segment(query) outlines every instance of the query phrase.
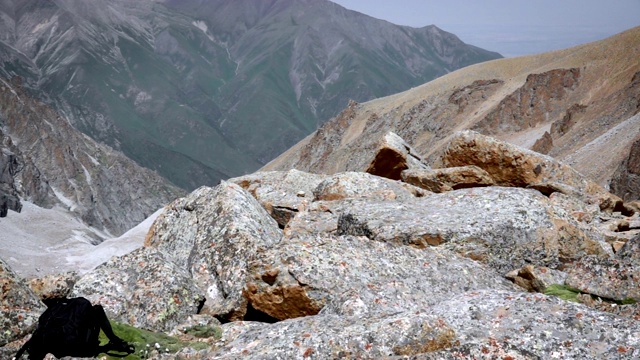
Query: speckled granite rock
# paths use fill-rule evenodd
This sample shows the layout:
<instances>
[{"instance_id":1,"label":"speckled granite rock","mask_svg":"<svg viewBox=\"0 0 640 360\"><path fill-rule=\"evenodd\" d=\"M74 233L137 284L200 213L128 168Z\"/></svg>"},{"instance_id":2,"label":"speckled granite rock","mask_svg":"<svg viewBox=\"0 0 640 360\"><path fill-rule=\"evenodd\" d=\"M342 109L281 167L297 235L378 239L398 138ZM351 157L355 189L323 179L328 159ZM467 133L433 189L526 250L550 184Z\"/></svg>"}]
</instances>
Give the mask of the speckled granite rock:
<instances>
[{"instance_id":1,"label":"speckled granite rock","mask_svg":"<svg viewBox=\"0 0 640 360\"><path fill-rule=\"evenodd\" d=\"M0 258L0 347L10 342L23 337L32 330L42 312L44 311L45 306L21 278L18 277L4 261Z\"/></svg>"},{"instance_id":2,"label":"speckled granite rock","mask_svg":"<svg viewBox=\"0 0 640 360\"><path fill-rule=\"evenodd\" d=\"M70 297L84 296L95 304L102 304L109 317L134 326L156 331L169 331L190 315L198 312L204 300L204 295L194 284L190 274L167 259L165 255L154 249L141 248L121 257L114 257L109 261L81 277L73 288Z\"/></svg>"},{"instance_id":3,"label":"speckled granite rock","mask_svg":"<svg viewBox=\"0 0 640 360\"><path fill-rule=\"evenodd\" d=\"M155 359L265 359L359 359L382 358L395 355L409 355L449 348L456 343L456 336L449 326L440 318L428 314L424 311L419 309L386 316L378 316L369 318L345 317L328 314L310 317L299 318L281 322L267 326L250 329L241 334L228 344L212 351L190 352L172 357L159 357Z\"/></svg>"},{"instance_id":4,"label":"speckled granite rock","mask_svg":"<svg viewBox=\"0 0 640 360\"><path fill-rule=\"evenodd\" d=\"M321 181L327 177L326 175L320 175L303 172L294 169L287 171L279 171L257 172L252 174L230 179L228 181L239 185L253 195L258 201L277 222L282 227L286 226L290 219L298 212L303 210L313 199L313 191Z\"/></svg>"},{"instance_id":5,"label":"speckled granite rock","mask_svg":"<svg viewBox=\"0 0 640 360\"><path fill-rule=\"evenodd\" d=\"M487 172L476 166L471 165L469 166L453 167L441 169L411 169L403 171L401 175L404 182L411 184L436 193L464 188L477 187L495 185L495 182Z\"/></svg>"},{"instance_id":6,"label":"speckled granite rock","mask_svg":"<svg viewBox=\"0 0 640 360\"><path fill-rule=\"evenodd\" d=\"M486 170L498 185L519 187L534 186L544 187L542 185L557 183L562 184L556 190L566 187L576 189L570 194L577 194L586 202L598 204L601 210L610 211L624 211L622 199L608 192L604 188L589 180L572 168L559 162L551 157L471 131L462 131L453 136L442 158L443 167L474 165Z\"/></svg>"},{"instance_id":7,"label":"speckled granite rock","mask_svg":"<svg viewBox=\"0 0 640 360\"><path fill-rule=\"evenodd\" d=\"M604 259L593 257L587 257L578 262L569 271L565 284L583 292L605 298L620 301L632 299L640 303L640 236L637 236L629 241L616 253L615 259Z\"/></svg>"},{"instance_id":8,"label":"speckled granite rock","mask_svg":"<svg viewBox=\"0 0 640 360\"><path fill-rule=\"evenodd\" d=\"M610 247L599 238L596 233L590 233L579 227L572 218L550 204L548 198L533 190L517 188L487 187L458 190L400 202L370 202L344 209L338 221L338 234L364 235L373 240L403 244L421 248L440 245L473 259L487 263L503 274L528 264L557 268L569 261L591 254L607 257L612 255Z\"/></svg>"},{"instance_id":9,"label":"speckled granite rock","mask_svg":"<svg viewBox=\"0 0 640 360\"><path fill-rule=\"evenodd\" d=\"M429 313L444 318L447 324L453 328L460 346L444 351L418 357L414 359L468 359L472 358L485 359L505 359L509 356L513 359L635 359L640 357L640 322L591 309L583 305L565 301L540 294L529 294L482 290L455 297L438 305Z\"/></svg>"},{"instance_id":10,"label":"speckled granite rock","mask_svg":"<svg viewBox=\"0 0 640 360\"><path fill-rule=\"evenodd\" d=\"M29 286L40 299L44 300L52 298L60 298L67 297L75 284L79 278L79 274L76 272L70 272L66 273L47 275L43 277L30 279L28 283Z\"/></svg>"},{"instance_id":11,"label":"speckled granite rock","mask_svg":"<svg viewBox=\"0 0 640 360\"><path fill-rule=\"evenodd\" d=\"M362 198L386 200L401 200L429 195L430 192L409 184L361 172L346 172L335 174L320 182L313 192L315 201L322 200L340 200L350 198Z\"/></svg>"},{"instance_id":12,"label":"speckled granite rock","mask_svg":"<svg viewBox=\"0 0 640 360\"><path fill-rule=\"evenodd\" d=\"M203 187L196 190L186 197L177 200L168 206L152 226L146 240L146 246L158 249L179 268L189 272L198 286L206 295L204 312L234 320L242 319L246 311L246 301L242 295L245 282L247 265L260 252L277 244L283 236L278 225L252 196L238 185L228 182L224 182L214 188Z\"/></svg>"},{"instance_id":13,"label":"speckled granite rock","mask_svg":"<svg viewBox=\"0 0 640 360\"><path fill-rule=\"evenodd\" d=\"M360 313L369 315L383 313L390 314L431 305L459 293L474 289L517 289L494 271L474 261L459 256L447 250L435 248L419 249L382 242L374 242L364 237L319 235L291 237L269 250L251 265L245 295L254 308L280 320L316 314L321 310L325 313L348 313L353 300L349 295L345 296L349 291L355 291L362 306Z\"/></svg>"}]
</instances>

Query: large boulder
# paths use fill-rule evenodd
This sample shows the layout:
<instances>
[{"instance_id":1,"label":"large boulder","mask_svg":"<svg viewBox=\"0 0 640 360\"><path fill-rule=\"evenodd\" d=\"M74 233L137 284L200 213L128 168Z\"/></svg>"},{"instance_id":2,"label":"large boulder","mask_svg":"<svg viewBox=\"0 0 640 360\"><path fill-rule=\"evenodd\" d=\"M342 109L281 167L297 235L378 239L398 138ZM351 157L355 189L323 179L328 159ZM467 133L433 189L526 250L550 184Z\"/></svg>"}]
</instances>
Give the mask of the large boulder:
<instances>
[{"instance_id":1,"label":"large boulder","mask_svg":"<svg viewBox=\"0 0 640 360\"><path fill-rule=\"evenodd\" d=\"M203 292L198 289L186 269L179 267L167 259L165 255L154 249L140 248L127 255L115 257L81 277L71 291L70 297L85 297L95 304L102 304L109 317L134 326L155 331L169 331L182 322L189 316L198 313L205 299Z\"/></svg>"},{"instance_id":2,"label":"large boulder","mask_svg":"<svg viewBox=\"0 0 640 360\"><path fill-rule=\"evenodd\" d=\"M400 180L402 171L409 169L424 169L428 168L415 150L399 136L393 132L388 132L375 144L376 148L369 154L373 154L373 158L365 162L366 166L364 170L368 173L395 180Z\"/></svg>"},{"instance_id":3,"label":"large boulder","mask_svg":"<svg viewBox=\"0 0 640 360\"><path fill-rule=\"evenodd\" d=\"M467 166L438 169L418 169L404 170L401 175L404 182L411 184L430 191L439 193L464 188L477 187L495 185L495 182L487 172L476 166Z\"/></svg>"},{"instance_id":4,"label":"large boulder","mask_svg":"<svg viewBox=\"0 0 640 360\"><path fill-rule=\"evenodd\" d=\"M502 141L471 131L463 131L455 134L449 143L442 157L442 167L452 167L474 165L483 169L494 179L497 185L519 187L535 187L543 192L551 193L557 191L580 197L585 202L598 204L601 210L608 211L621 211L626 212L621 198L610 193L601 186L588 179L569 166L561 163L551 157Z\"/></svg>"},{"instance_id":5,"label":"large boulder","mask_svg":"<svg viewBox=\"0 0 640 360\"><path fill-rule=\"evenodd\" d=\"M157 249L179 268L189 272L198 286L206 295L204 312L234 320L242 319L246 312L246 301L242 294L247 274L247 265L261 252L279 243L282 235L277 223L249 193L238 185L228 182L223 182L215 188L203 187L196 190L184 198L179 199L170 204L156 220L150 230L144 245Z\"/></svg>"},{"instance_id":6,"label":"large boulder","mask_svg":"<svg viewBox=\"0 0 640 360\"><path fill-rule=\"evenodd\" d=\"M325 201L359 198L363 198L385 200L401 200L428 195L430 192L424 190L409 184L361 172L344 172L335 174L320 182L313 192L314 200L327 200Z\"/></svg>"},{"instance_id":7,"label":"large boulder","mask_svg":"<svg viewBox=\"0 0 640 360\"><path fill-rule=\"evenodd\" d=\"M363 202L344 207L339 215L337 233L347 235L363 235L373 240L408 245L419 248L441 245L465 256L487 263L503 274L530 264L558 268L586 255L609 257L613 254L610 248L597 233L581 226L564 211L552 205L548 198L536 191L530 189L499 187L484 187L458 190L400 202Z\"/></svg>"},{"instance_id":8,"label":"large boulder","mask_svg":"<svg viewBox=\"0 0 640 360\"><path fill-rule=\"evenodd\" d=\"M44 305L40 300L21 278L0 258L0 348L8 343L23 337L28 333L33 330L38 318L45 309Z\"/></svg>"},{"instance_id":9,"label":"large boulder","mask_svg":"<svg viewBox=\"0 0 640 360\"><path fill-rule=\"evenodd\" d=\"M199 354L200 359L317 359L361 359L384 358L396 355L408 356L445 349L454 345L456 341L456 334L442 319L430 315L423 310L416 309L386 316L360 317L345 317L328 314L295 319L246 331L228 344L211 352L207 351Z\"/></svg>"},{"instance_id":10,"label":"large boulder","mask_svg":"<svg viewBox=\"0 0 640 360\"><path fill-rule=\"evenodd\" d=\"M630 240L618 251L613 259L605 259L594 257L587 257L576 263L569 271L565 284L582 292L598 296L607 299L625 302L640 302L640 236L637 236Z\"/></svg>"},{"instance_id":11,"label":"large boulder","mask_svg":"<svg viewBox=\"0 0 640 360\"><path fill-rule=\"evenodd\" d=\"M514 293L501 291L481 290L454 297L434 307L429 313L442 318L454 331L459 344L448 349L430 354L419 355L413 359L587 359L636 359L640 354L640 322L631 318L621 317L591 309L583 305L540 294Z\"/></svg>"},{"instance_id":12,"label":"large boulder","mask_svg":"<svg viewBox=\"0 0 640 360\"><path fill-rule=\"evenodd\" d=\"M283 242L268 250L251 264L245 295L253 308L279 320L316 314L321 310L325 313L343 313L354 301L350 294L357 293L357 302L361 305L360 314L390 314L428 306L460 293L474 289L516 289L511 284L494 271L479 263L457 255L445 249L432 248L421 249L389 243L372 241L364 237L338 236L325 234L286 238Z\"/></svg>"},{"instance_id":13,"label":"large boulder","mask_svg":"<svg viewBox=\"0 0 640 360\"><path fill-rule=\"evenodd\" d=\"M327 176L308 173L293 169L288 171L275 171L257 172L252 174L230 179L228 181L239 185L253 195L256 199L278 223L283 228L295 214L305 208L313 199L313 191Z\"/></svg>"}]
</instances>

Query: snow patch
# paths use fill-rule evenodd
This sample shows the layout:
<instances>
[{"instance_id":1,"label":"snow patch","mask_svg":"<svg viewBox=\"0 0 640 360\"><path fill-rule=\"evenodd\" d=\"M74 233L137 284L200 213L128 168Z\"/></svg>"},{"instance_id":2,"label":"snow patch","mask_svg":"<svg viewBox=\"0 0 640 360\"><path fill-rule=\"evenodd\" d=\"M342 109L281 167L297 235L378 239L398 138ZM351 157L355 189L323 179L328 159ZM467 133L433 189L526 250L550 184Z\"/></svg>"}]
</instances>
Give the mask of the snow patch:
<instances>
[{"instance_id":1,"label":"snow patch","mask_svg":"<svg viewBox=\"0 0 640 360\"><path fill-rule=\"evenodd\" d=\"M76 209L77 205L74 201L66 197L63 193L52 186L51 188L58 199L65 205L66 205L69 210L72 211Z\"/></svg>"},{"instance_id":2,"label":"snow patch","mask_svg":"<svg viewBox=\"0 0 640 360\"><path fill-rule=\"evenodd\" d=\"M38 277L45 275L71 271L78 271L81 275L91 270L115 256L122 256L143 246L147 232L157 217L165 209L160 209L139 224L118 238L110 238L105 234L80 222L73 214L59 206L49 209L45 209L24 200L21 213L10 210L8 216L0 220L0 258L7 260L12 268L23 278Z\"/></svg>"},{"instance_id":3,"label":"snow patch","mask_svg":"<svg viewBox=\"0 0 640 360\"><path fill-rule=\"evenodd\" d=\"M85 175L86 180L88 185L91 185L92 183L92 178L90 173L85 166L81 164L82 167Z\"/></svg>"},{"instance_id":4,"label":"snow patch","mask_svg":"<svg viewBox=\"0 0 640 360\"><path fill-rule=\"evenodd\" d=\"M202 31L206 34L208 30L208 27L205 22L200 20L197 20L192 22L193 25Z\"/></svg>"}]
</instances>

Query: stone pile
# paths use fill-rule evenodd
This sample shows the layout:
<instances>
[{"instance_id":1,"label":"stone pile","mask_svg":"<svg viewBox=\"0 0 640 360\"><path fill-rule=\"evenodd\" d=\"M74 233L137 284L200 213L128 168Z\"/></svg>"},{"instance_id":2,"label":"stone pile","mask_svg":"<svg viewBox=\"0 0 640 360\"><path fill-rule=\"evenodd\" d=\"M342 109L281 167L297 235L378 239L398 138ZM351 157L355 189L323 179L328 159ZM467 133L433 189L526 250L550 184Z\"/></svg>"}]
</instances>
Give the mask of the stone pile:
<instances>
[{"instance_id":1,"label":"stone pile","mask_svg":"<svg viewBox=\"0 0 640 360\"><path fill-rule=\"evenodd\" d=\"M295 170L260 172L223 182L215 188L203 187L169 205L151 228L144 248L106 263L69 285L71 296L85 296L103 305L112 318L146 329L169 332L196 312L216 317L222 322L222 336L207 350L184 349L177 354L155 355L155 359L285 359L373 358L412 359L463 359L612 358L631 359L640 357L639 269L640 243L638 214L620 199L554 159L470 131L456 134L439 162L445 167L434 170L401 158L412 153L389 157L398 160L401 181L365 172L374 168L367 164L359 171L320 176ZM16 329L3 338L4 343L20 342L33 320L11 325ZM2 298L3 314L17 314L15 309L29 308L16 296ZM575 294L574 302L544 293L555 285ZM41 309L34 300L29 315ZM2 285L13 278L5 274Z\"/></svg>"}]
</instances>

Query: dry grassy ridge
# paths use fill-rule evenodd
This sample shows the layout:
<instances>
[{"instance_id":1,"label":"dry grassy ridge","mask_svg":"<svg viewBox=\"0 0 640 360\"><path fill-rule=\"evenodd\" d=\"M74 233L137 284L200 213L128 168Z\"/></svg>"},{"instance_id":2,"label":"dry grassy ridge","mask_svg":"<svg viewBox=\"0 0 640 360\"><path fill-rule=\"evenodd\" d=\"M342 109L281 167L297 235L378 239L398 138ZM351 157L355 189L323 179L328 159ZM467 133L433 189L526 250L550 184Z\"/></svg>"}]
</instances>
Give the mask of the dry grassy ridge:
<instances>
[{"instance_id":1,"label":"dry grassy ridge","mask_svg":"<svg viewBox=\"0 0 640 360\"><path fill-rule=\"evenodd\" d=\"M398 94L351 106L340 115L265 166L262 170L279 170L292 168L321 173L332 173L348 170L359 170L357 158L375 138L382 137L388 130L397 133L416 149L433 166L451 134L459 130L470 129L552 156L572 166L602 185L608 187L613 174L624 159L629 156L629 149L640 133L640 106L640 26L604 40L568 49L531 56L496 60L470 66L444 76L420 86Z\"/></svg>"}]
</instances>

